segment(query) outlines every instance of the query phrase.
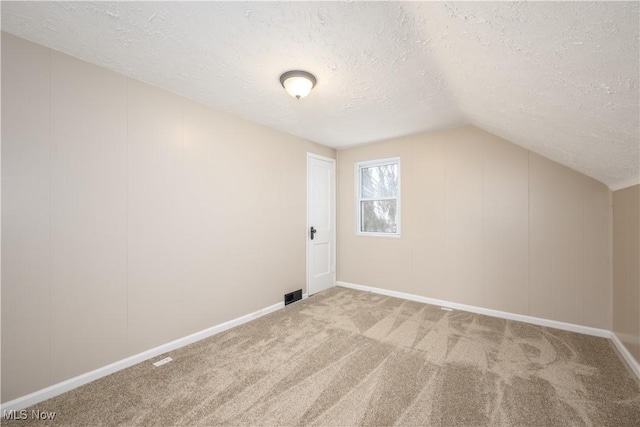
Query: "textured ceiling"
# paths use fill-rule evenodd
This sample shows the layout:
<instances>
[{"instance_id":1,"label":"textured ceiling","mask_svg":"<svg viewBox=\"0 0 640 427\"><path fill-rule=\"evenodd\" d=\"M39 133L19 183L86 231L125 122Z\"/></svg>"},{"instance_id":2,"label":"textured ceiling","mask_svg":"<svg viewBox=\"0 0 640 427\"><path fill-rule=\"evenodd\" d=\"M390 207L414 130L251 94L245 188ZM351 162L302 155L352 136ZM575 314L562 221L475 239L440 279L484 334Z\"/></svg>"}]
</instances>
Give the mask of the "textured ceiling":
<instances>
[{"instance_id":1,"label":"textured ceiling","mask_svg":"<svg viewBox=\"0 0 640 427\"><path fill-rule=\"evenodd\" d=\"M640 175L639 46L639 2L272 2L2 2L2 30L202 102L259 123L336 148L466 124L475 125L597 179L614 189L637 183ZM319 82L308 98L298 101L286 95L278 80L281 73L291 69L305 69L315 74Z\"/></svg>"}]
</instances>

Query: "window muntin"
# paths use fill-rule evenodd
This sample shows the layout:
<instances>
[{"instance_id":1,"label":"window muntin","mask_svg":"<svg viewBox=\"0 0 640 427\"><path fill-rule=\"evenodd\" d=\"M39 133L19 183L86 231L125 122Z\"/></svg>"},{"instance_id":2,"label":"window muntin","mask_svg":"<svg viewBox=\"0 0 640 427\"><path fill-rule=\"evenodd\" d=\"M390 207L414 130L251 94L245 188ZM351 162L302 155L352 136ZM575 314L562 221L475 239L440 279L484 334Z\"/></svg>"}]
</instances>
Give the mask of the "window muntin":
<instances>
[{"instance_id":1,"label":"window muntin","mask_svg":"<svg viewBox=\"0 0 640 427\"><path fill-rule=\"evenodd\" d=\"M357 234L387 236L400 236L400 158L392 158L356 163L357 223Z\"/></svg>"}]
</instances>

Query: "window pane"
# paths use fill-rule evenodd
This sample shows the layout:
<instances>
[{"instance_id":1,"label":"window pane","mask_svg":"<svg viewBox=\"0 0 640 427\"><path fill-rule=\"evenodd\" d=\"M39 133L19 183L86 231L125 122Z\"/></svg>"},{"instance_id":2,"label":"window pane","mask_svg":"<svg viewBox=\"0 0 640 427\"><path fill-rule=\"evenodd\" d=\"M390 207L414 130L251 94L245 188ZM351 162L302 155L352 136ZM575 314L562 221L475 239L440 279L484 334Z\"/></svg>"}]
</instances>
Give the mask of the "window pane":
<instances>
[{"instance_id":1,"label":"window pane","mask_svg":"<svg viewBox=\"0 0 640 427\"><path fill-rule=\"evenodd\" d=\"M393 197L397 197L398 181L398 164L367 167L361 168L361 198Z\"/></svg>"},{"instance_id":2,"label":"window pane","mask_svg":"<svg viewBox=\"0 0 640 427\"><path fill-rule=\"evenodd\" d=\"M361 224L363 232L397 233L397 227L396 200L381 200L377 201L361 201L361 211L362 219Z\"/></svg>"}]
</instances>

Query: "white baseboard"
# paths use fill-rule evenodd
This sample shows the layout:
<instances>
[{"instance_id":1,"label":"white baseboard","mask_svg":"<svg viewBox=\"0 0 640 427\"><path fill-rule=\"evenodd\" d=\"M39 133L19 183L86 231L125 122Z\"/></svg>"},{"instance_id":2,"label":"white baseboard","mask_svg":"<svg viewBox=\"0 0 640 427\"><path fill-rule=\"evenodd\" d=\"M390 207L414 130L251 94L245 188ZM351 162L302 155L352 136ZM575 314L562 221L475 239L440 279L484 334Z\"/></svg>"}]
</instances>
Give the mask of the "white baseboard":
<instances>
[{"instance_id":1,"label":"white baseboard","mask_svg":"<svg viewBox=\"0 0 640 427\"><path fill-rule=\"evenodd\" d=\"M611 338L616 347L624 359L635 374L640 379L640 363L634 359L634 358L618 337L615 332L611 332Z\"/></svg>"},{"instance_id":2,"label":"white baseboard","mask_svg":"<svg viewBox=\"0 0 640 427\"><path fill-rule=\"evenodd\" d=\"M162 345L108 365L7 402L0 405L0 411L14 411L23 409L64 393L108 375L168 352L185 346L220 333L283 308L285 303L281 302L237 318ZM631 355L615 334L605 330L578 325L521 315L424 297L416 295L372 287L337 281L338 286L376 293L414 301L518 321L612 339L616 347L636 375L640 378L640 366ZM303 300L309 296L305 292Z\"/></svg>"},{"instance_id":3,"label":"white baseboard","mask_svg":"<svg viewBox=\"0 0 640 427\"><path fill-rule=\"evenodd\" d=\"M612 331L579 325L506 312L479 307L456 303L405 293L339 281L337 281L336 285L357 290L366 291L389 296L455 309L511 320L514 320L537 325L611 339L622 356L636 376L640 379L640 365L633 357L615 334Z\"/></svg>"},{"instance_id":4,"label":"white baseboard","mask_svg":"<svg viewBox=\"0 0 640 427\"><path fill-rule=\"evenodd\" d=\"M445 307L486 315L506 319L519 321L527 323L585 334L599 337L610 338L612 333L607 330L540 318L501 311L474 306L456 303L405 293L378 288L337 281L337 285L358 290L362 290L384 295Z\"/></svg>"},{"instance_id":5,"label":"white baseboard","mask_svg":"<svg viewBox=\"0 0 640 427\"><path fill-rule=\"evenodd\" d=\"M105 366L53 385L7 402L0 405L0 415L5 411L20 410L49 399L103 377L168 352L204 339L263 316L283 308L285 302L281 302L251 313L178 339Z\"/></svg>"}]
</instances>

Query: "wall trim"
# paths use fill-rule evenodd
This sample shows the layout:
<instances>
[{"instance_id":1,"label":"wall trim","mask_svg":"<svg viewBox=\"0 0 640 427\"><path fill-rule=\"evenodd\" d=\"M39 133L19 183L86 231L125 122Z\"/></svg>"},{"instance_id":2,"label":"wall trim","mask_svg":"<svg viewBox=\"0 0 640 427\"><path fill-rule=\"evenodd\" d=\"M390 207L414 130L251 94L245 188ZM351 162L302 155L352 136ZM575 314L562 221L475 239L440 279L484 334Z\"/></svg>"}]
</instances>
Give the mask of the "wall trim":
<instances>
[{"instance_id":1,"label":"wall trim","mask_svg":"<svg viewBox=\"0 0 640 427\"><path fill-rule=\"evenodd\" d=\"M640 363L637 361L635 359L621 341L615 332L611 332L611 339L620 353L631 369L635 374L640 379Z\"/></svg>"},{"instance_id":2,"label":"wall trim","mask_svg":"<svg viewBox=\"0 0 640 427\"><path fill-rule=\"evenodd\" d=\"M345 282L338 281L336 285L348 288L376 293L389 296L450 308L506 319L519 321L527 323L585 334L600 337L607 338L611 338L611 332L607 330L535 317L469 305L457 303L406 293L361 285Z\"/></svg>"},{"instance_id":3,"label":"wall trim","mask_svg":"<svg viewBox=\"0 0 640 427\"><path fill-rule=\"evenodd\" d=\"M284 301L262 309L172 341L115 362L105 366L58 383L7 402L0 405L0 417L5 411L20 410L54 397L101 378L163 354L207 338L284 308ZM308 297L305 292L303 298Z\"/></svg>"},{"instance_id":4,"label":"wall trim","mask_svg":"<svg viewBox=\"0 0 640 427\"><path fill-rule=\"evenodd\" d=\"M607 330L529 316L457 303L420 296L412 294L355 284L341 281L337 281L335 285L352 289L380 294L418 302L466 311L510 320L514 320L537 325L580 333L588 335L611 339L622 356L636 376L640 379L640 363L637 362L618 338L614 332Z\"/></svg>"},{"instance_id":5,"label":"wall trim","mask_svg":"<svg viewBox=\"0 0 640 427\"><path fill-rule=\"evenodd\" d=\"M7 402L0 405L0 411L15 411L23 409L49 399L106 376L163 354L202 340L284 308L284 302L280 302L254 312L189 335L110 364ZM636 376L640 379L640 364L633 357L619 339L615 333L606 330L511 313L420 296L412 294L355 284L341 281L336 281L337 286L384 295L481 314L575 332L611 339L622 356ZM303 299L307 299L309 294L303 293Z\"/></svg>"},{"instance_id":6,"label":"wall trim","mask_svg":"<svg viewBox=\"0 0 640 427\"><path fill-rule=\"evenodd\" d=\"M343 282L338 281L336 285L358 290L362 290L384 295L440 306L501 318L519 321L527 323L595 336L599 337L610 338L611 332L607 330L595 328L574 324L540 318L485 308L470 305L462 304L395 291Z\"/></svg>"}]
</instances>

